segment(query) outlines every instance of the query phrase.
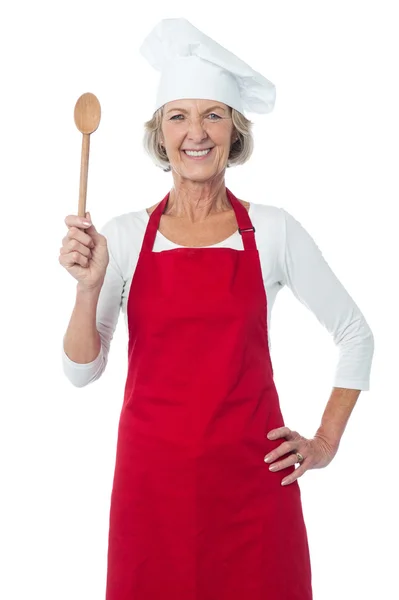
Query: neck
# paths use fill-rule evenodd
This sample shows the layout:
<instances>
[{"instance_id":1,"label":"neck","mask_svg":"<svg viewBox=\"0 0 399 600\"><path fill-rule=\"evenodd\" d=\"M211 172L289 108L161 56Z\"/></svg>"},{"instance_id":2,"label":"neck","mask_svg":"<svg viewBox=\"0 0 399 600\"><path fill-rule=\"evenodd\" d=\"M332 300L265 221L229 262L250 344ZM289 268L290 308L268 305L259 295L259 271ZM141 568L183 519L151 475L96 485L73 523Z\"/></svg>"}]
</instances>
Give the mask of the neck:
<instances>
[{"instance_id":1,"label":"neck","mask_svg":"<svg viewBox=\"0 0 399 600\"><path fill-rule=\"evenodd\" d=\"M227 197L224 177L216 178L209 182L194 182L196 181L178 179L174 177L174 185L171 189L168 202L165 213L171 216L185 219L192 223L202 221L212 214L223 212L231 209L231 205Z\"/></svg>"}]
</instances>

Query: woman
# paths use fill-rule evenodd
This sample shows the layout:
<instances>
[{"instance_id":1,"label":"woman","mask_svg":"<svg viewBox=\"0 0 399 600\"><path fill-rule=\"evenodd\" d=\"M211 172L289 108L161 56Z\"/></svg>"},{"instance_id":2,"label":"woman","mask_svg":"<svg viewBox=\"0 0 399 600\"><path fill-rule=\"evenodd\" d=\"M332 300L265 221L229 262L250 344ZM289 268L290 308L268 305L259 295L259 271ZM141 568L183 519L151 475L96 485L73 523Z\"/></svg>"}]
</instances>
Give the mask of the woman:
<instances>
[{"instance_id":1,"label":"woman","mask_svg":"<svg viewBox=\"0 0 399 600\"><path fill-rule=\"evenodd\" d=\"M274 85L182 19L164 20L147 38L141 51L161 73L155 115L146 125L145 145L157 164L172 173L173 187L163 200L150 208L113 218L99 234L89 218L66 217L68 232L61 247L60 262L78 280L76 303L63 343L63 368L73 384L81 386L99 378L104 369L121 304L129 330L128 371L120 420L110 515L107 588L106 600L308 600L312 599L310 559L297 479L308 469L326 466L336 454L343 431L361 390L368 390L374 338L361 312L327 265L312 238L289 213L276 207L238 200L225 186L226 167L246 162L252 151L251 125L242 112L269 112L274 106ZM284 426L269 353L269 316L277 292L286 283L332 334L341 351L334 386L318 430L310 440Z\"/></svg>"}]
</instances>

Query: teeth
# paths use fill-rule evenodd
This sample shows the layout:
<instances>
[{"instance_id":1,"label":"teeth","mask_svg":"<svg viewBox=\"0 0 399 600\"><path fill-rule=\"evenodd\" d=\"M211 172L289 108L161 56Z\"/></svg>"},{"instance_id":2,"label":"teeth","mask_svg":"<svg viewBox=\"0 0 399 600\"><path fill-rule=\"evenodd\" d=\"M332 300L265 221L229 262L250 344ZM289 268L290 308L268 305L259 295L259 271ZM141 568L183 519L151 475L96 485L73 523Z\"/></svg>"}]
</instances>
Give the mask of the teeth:
<instances>
[{"instance_id":1,"label":"teeth","mask_svg":"<svg viewBox=\"0 0 399 600\"><path fill-rule=\"evenodd\" d=\"M206 149L208 150L198 151L185 151L187 155L192 156L203 156L209 153L210 151L210 149Z\"/></svg>"}]
</instances>

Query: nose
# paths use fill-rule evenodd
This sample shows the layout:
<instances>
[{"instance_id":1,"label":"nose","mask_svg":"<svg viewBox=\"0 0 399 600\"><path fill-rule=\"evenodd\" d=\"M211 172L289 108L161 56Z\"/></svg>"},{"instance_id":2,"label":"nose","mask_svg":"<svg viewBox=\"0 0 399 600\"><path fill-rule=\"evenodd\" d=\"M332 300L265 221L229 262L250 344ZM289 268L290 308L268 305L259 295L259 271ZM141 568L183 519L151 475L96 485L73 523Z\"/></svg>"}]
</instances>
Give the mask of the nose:
<instances>
[{"instance_id":1,"label":"nose","mask_svg":"<svg viewBox=\"0 0 399 600\"><path fill-rule=\"evenodd\" d=\"M194 142L199 144L207 137L207 133L204 127L203 120L200 118L191 118L189 121L189 125L187 133L187 137Z\"/></svg>"}]
</instances>

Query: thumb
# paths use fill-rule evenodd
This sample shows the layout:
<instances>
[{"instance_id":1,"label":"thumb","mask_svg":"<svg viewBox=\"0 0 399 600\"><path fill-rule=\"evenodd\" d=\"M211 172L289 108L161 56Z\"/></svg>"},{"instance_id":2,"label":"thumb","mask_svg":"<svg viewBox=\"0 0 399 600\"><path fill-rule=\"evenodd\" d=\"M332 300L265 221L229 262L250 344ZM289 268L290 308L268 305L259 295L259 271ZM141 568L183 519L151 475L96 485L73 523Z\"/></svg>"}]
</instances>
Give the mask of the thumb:
<instances>
[{"instance_id":1,"label":"thumb","mask_svg":"<svg viewBox=\"0 0 399 600\"><path fill-rule=\"evenodd\" d=\"M105 236L98 232L93 224L90 224L92 225L85 230L92 238L93 242L97 245L103 246L107 246L107 242ZM88 222L92 223L90 212L86 212L86 218L90 221Z\"/></svg>"},{"instance_id":2,"label":"thumb","mask_svg":"<svg viewBox=\"0 0 399 600\"><path fill-rule=\"evenodd\" d=\"M86 229L87 233L92 234L96 234L98 233L94 225L93 225L91 217L90 212L86 212L85 214L85 218L91 223L91 226L90 227Z\"/></svg>"},{"instance_id":3,"label":"thumb","mask_svg":"<svg viewBox=\"0 0 399 600\"><path fill-rule=\"evenodd\" d=\"M89 228L88 226L85 230L86 233L91 236L91 238L95 244L100 243L102 246L102 237L98 232L96 228L95 228L91 219L91 215L88 211L85 215L85 217L91 224Z\"/></svg>"}]
</instances>

